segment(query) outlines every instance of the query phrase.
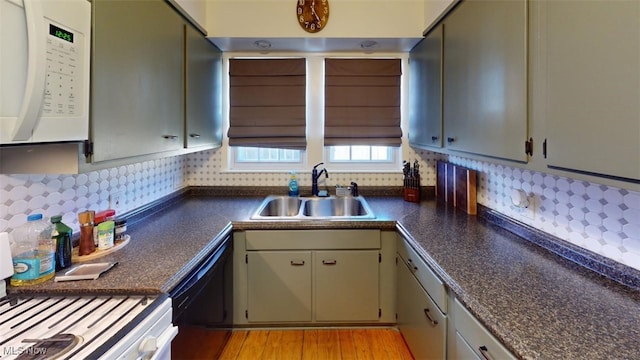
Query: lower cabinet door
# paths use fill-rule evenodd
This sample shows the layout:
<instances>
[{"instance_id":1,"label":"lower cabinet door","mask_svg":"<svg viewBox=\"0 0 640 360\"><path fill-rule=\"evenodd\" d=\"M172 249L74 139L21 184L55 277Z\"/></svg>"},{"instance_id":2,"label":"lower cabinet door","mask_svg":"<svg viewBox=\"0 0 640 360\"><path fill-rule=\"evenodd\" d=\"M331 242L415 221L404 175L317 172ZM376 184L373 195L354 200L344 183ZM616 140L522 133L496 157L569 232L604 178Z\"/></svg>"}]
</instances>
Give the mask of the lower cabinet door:
<instances>
[{"instance_id":1,"label":"lower cabinet door","mask_svg":"<svg viewBox=\"0 0 640 360\"><path fill-rule=\"evenodd\" d=\"M447 323L446 318L407 267L402 262L397 265L397 284L398 288L397 309L397 321L398 327L411 351L416 359L446 359L446 345Z\"/></svg>"},{"instance_id":2,"label":"lower cabinet door","mask_svg":"<svg viewBox=\"0 0 640 360\"><path fill-rule=\"evenodd\" d=\"M247 253L248 284L247 317L249 322L308 322L312 320L311 295L311 251L258 251Z\"/></svg>"},{"instance_id":3,"label":"lower cabinet door","mask_svg":"<svg viewBox=\"0 0 640 360\"><path fill-rule=\"evenodd\" d=\"M377 321L379 317L379 250L347 250L343 251L314 251L315 285L315 299L316 321Z\"/></svg>"}]
</instances>

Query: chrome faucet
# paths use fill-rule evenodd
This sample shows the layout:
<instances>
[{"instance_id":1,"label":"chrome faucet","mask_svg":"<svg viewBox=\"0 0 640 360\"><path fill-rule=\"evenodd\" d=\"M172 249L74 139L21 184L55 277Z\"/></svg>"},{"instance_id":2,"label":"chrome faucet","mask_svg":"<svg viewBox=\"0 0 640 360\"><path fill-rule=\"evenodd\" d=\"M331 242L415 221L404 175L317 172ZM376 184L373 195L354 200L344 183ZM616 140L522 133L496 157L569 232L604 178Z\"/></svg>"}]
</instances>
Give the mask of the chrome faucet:
<instances>
[{"instance_id":1,"label":"chrome faucet","mask_svg":"<svg viewBox=\"0 0 640 360\"><path fill-rule=\"evenodd\" d=\"M317 164L313 167L312 174L312 195L314 196L318 196L319 192L318 187L318 179L324 172L326 178L330 177L329 176L327 171L326 168L321 168L323 169L319 171L318 172L317 167L324 164L323 162Z\"/></svg>"}]
</instances>

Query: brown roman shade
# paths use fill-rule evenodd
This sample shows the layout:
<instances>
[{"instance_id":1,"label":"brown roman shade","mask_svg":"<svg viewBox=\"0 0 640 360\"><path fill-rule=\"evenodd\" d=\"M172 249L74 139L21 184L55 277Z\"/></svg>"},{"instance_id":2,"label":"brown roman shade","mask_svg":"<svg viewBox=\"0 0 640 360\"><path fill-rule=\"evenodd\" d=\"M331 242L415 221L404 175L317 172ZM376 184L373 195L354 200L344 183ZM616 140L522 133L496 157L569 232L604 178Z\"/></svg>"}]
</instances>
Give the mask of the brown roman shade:
<instances>
[{"instance_id":1,"label":"brown roman shade","mask_svg":"<svg viewBox=\"0 0 640 360\"><path fill-rule=\"evenodd\" d=\"M230 146L264 147L274 148L299 149L305 150L306 146L306 108L305 104L306 84L306 66L305 59L296 58L294 59L230 59L229 64L230 86L230 125L228 133Z\"/></svg>"},{"instance_id":2,"label":"brown roman shade","mask_svg":"<svg viewBox=\"0 0 640 360\"><path fill-rule=\"evenodd\" d=\"M401 146L402 131L400 126L401 72L401 59L362 59L354 58L352 59L325 59L325 146L342 145L376 145Z\"/></svg>"}]
</instances>

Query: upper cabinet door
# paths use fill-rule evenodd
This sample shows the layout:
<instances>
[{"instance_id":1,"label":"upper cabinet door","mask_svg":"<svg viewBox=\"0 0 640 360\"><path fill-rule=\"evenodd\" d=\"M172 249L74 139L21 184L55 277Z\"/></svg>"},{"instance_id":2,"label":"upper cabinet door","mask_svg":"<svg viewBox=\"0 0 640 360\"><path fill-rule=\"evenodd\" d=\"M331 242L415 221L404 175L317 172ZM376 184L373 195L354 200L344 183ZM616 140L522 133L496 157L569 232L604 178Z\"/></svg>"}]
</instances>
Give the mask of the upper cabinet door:
<instances>
[{"instance_id":1,"label":"upper cabinet door","mask_svg":"<svg viewBox=\"0 0 640 360\"><path fill-rule=\"evenodd\" d=\"M433 30L411 50L409 58L410 72L409 117L409 142L411 146L442 148L442 60L443 24L433 29Z\"/></svg>"},{"instance_id":2,"label":"upper cabinet door","mask_svg":"<svg viewBox=\"0 0 640 360\"><path fill-rule=\"evenodd\" d=\"M528 133L527 110L527 8L525 0L501 1L480 1L468 0L459 4L445 20L444 61L444 124L445 141L449 149L522 162L528 161L524 146Z\"/></svg>"},{"instance_id":3,"label":"upper cabinet door","mask_svg":"<svg viewBox=\"0 0 640 360\"><path fill-rule=\"evenodd\" d=\"M547 67L539 83L543 97L548 160L549 167L603 175L638 183L640 179L640 1L539 1L540 18L534 22L540 26L540 49L534 60Z\"/></svg>"},{"instance_id":4,"label":"upper cabinet door","mask_svg":"<svg viewBox=\"0 0 640 360\"><path fill-rule=\"evenodd\" d=\"M97 0L93 2L92 83L90 127L94 153L92 161L110 160L182 149L184 145L183 58L183 20L165 1L157 0L122 1L118 0Z\"/></svg>"},{"instance_id":5,"label":"upper cabinet door","mask_svg":"<svg viewBox=\"0 0 640 360\"><path fill-rule=\"evenodd\" d=\"M221 146L222 138L221 91L222 61L222 52L205 38L198 30L189 25L185 25L186 37L186 67L185 100L186 104L185 113L186 120L185 147L190 148L204 147L208 148Z\"/></svg>"}]
</instances>

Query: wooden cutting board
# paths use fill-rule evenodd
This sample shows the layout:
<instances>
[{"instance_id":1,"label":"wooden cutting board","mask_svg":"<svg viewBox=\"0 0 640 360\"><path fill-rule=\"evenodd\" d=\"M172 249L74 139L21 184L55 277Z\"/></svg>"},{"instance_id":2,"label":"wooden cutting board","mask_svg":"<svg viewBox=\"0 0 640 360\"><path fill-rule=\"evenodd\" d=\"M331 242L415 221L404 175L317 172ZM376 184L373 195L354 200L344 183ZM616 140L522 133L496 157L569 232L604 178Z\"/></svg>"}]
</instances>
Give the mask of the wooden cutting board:
<instances>
[{"instance_id":1,"label":"wooden cutting board","mask_svg":"<svg viewBox=\"0 0 640 360\"><path fill-rule=\"evenodd\" d=\"M476 171L457 166L455 167L454 182L455 192L454 197L455 206L472 215L477 215L476 182Z\"/></svg>"},{"instance_id":2,"label":"wooden cutting board","mask_svg":"<svg viewBox=\"0 0 640 360\"><path fill-rule=\"evenodd\" d=\"M461 209L467 213L473 215L477 215L477 200L476 196L477 192L476 184L477 180L477 175L476 171L450 163L442 161L437 161L436 194L438 201L449 203L456 207Z\"/></svg>"},{"instance_id":3,"label":"wooden cutting board","mask_svg":"<svg viewBox=\"0 0 640 360\"><path fill-rule=\"evenodd\" d=\"M447 167L447 163L443 161L437 161L436 176L436 197L438 201L447 203L447 192L446 194L447 185L446 181L447 181L446 173Z\"/></svg>"}]
</instances>

